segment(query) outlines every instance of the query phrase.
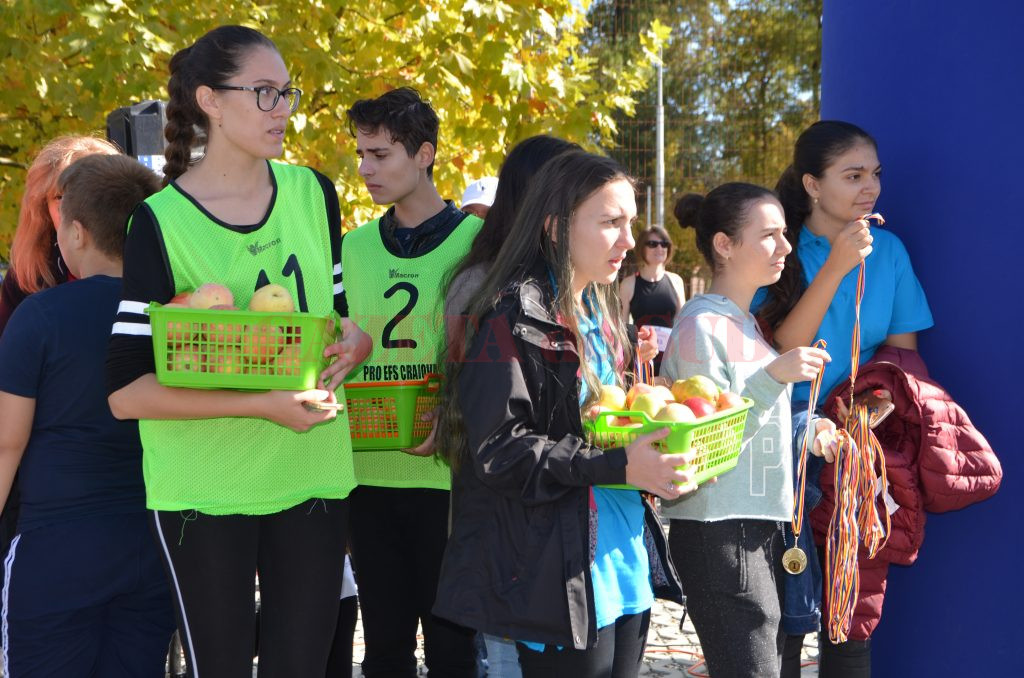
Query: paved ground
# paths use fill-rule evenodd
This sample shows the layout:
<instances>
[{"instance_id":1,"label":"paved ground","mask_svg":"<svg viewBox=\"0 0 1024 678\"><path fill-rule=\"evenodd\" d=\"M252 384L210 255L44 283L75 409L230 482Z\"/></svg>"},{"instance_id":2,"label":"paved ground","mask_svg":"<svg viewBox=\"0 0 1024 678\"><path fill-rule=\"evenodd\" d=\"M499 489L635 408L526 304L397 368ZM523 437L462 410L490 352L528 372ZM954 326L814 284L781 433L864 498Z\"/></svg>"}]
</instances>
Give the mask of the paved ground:
<instances>
[{"instance_id":1,"label":"paved ground","mask_svg":"<svg viewBox=\"0 0 1024 678\"><path fill-rule=\"evenodd\" d=\"M652 613L652 621L644 663L640 675L661 678L685 678L708 675L700 653L700 647L692 625L688 619L681 631L678 622L681 615L681 607L673 603L656 601ZM803 677L817 676L817 656L816 637L808 636L803 654L804 662ZM356 666L352 675L359 678L362 674L358 667L363 654L362 628L357 626L354 647L354 659ZM422 642L417 652L422 661ZM421 666L421 675L426 675L425 669Z\"/></svg>"}]
</instances>

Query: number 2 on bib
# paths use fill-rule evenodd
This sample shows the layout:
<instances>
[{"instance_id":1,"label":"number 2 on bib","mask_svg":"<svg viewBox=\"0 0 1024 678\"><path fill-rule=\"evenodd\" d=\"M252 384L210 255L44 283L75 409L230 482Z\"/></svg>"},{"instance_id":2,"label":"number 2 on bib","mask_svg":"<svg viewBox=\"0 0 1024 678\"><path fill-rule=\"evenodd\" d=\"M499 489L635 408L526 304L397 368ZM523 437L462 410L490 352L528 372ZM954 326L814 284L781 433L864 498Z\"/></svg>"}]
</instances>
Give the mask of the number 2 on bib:
<instances>
[{"instance_id":1,"label":"number 2 on bib","mask_svg":"<svg viewBox=\"0 0 1024 678\"><path fill-rule=\"evenodd\" d=\"M399 323L409 315L417 303L419 296L418 289L410 283L402 281L395 284L384 293L384 298L389 299L399 292L406 292L409 296L407 303L383 328L381 345L385 348L417 348L417 342L413 339L392 339L392 334Z\"/></svg>"}]
</instances>

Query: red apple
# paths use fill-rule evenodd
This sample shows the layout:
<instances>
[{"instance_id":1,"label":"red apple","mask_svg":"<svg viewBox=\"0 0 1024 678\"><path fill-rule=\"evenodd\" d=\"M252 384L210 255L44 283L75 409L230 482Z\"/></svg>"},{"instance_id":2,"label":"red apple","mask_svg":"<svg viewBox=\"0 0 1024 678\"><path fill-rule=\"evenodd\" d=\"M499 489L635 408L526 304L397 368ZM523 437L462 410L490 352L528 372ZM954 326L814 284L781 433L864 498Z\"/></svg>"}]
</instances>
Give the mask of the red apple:
<instances>
[{"instance_id":1,"label":"red apple","mask_svg":"<svg viewBox=\"0 0 1024 678\"><path fill-rule=\"evenodd\" d=\"M701 397L692 397L685 400L683 404L687 406L696 416L699 419L715 413L715 406L709 401Z\"/></svg>"},{"instance_id":2,"label":"red apple","mask_svg":"<svg viewBox=\"0 0 1024 678\"><path fill-rule=\"evenodd\" d=\"M165 306L169 306L173 305L180 306L188 306L192 292L191 290L185 290L175 295Z\"/></svg>"},{"instance_id":3,"label":"red apple","mask_svg":"<svg viewBox=\"0 0 1024 678\"><path fill-rule=\"evenodd\" d=\"M192 308L203 309L207 309L216 305L233 305L233 296L230 290L226 286L214 283L204 283L190 296L189 303Z\"/></svg>"}]
</instances>

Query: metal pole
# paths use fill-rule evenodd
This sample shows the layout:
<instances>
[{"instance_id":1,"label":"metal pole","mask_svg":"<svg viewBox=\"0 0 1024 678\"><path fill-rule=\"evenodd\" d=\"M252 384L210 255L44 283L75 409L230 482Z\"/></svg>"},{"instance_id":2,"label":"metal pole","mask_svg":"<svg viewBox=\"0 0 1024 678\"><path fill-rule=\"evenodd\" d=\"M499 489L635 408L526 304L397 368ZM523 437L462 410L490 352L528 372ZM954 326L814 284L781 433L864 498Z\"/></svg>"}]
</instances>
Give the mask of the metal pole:
<instances>
[{"instance_id":1,"label":"metal pole","mask_svg":"<svg viewBox=\"0 0 1024 678\"><path fill-rule=\"evenodd\" d=\"M659 63L657 67L658 73L658 85L656 115L656 175L655 190L656 212L656 224L664 229L664 203L665 181L664 148L664 117L663 94L663 65ZM659 50L659 57L662 57L662 50Z\"/></svg>"},{"instance_id":2,"label":"metal pole","mask_svg":"<svg viewBox=\"0 0 1024 678\"><path fill-rule=\"evenodd\" d=\"M648 184L646 187L646 225L648 229L651 227L652 221L652 193L651 186Z\"/></svg>"}]
</instances>

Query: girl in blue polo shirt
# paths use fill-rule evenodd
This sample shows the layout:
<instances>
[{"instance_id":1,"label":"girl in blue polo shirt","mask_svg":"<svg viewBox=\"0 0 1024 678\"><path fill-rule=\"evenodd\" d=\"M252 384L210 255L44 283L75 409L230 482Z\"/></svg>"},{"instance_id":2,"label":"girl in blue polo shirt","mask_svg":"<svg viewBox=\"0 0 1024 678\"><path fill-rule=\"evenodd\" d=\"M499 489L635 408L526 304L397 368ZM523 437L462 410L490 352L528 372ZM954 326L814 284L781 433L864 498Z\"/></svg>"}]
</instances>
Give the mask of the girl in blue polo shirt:
<instances>
[{"instance_id":1,"label":"girl in blue polo shirt","mask_svg":"<svg viewBox=\"0 0 1024 678\"><path fill-rule=\"evenodd\" d=\"M802 133L796 142L793 162L780 179L776 188L785 211L789 239L793 247L780 281L761 292L753 304L761 318L773 328L776 347L781 351L824 338L832 361L826 367L822 384L822 398L848 377L851 370L851 340L855 319L855 300L859 263L865 261L865 290L860 313L861 338L860 365L871 359L882 345L917 350L917 332L933 325L927 301L901 240L889 230L873 229L863 217L873 212L881 189L881 169L875 140L857 125L839 121L818 121ZM823 634L820 667L823 676L857 677L870 675L870 640L852 640L833 646ZM792 636L787 644L782 676L799 676L799 647L803 636ZM797 384L793 392L794 412L809 399L809 384Z\"/></svg>"}]
</instances>

